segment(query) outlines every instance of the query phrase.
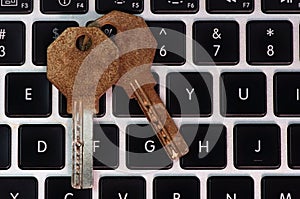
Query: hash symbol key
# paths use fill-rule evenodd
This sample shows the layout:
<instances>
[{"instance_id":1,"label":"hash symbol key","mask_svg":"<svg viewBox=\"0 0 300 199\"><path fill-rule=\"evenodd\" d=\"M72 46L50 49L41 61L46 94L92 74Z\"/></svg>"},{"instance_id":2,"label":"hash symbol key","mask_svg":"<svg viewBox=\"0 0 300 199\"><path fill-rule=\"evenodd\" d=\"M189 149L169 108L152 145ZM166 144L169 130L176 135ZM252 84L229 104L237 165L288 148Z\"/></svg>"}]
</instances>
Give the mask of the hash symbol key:
<instances>
[{"instance_id":1,"label":"hash symbol key","mask_svg":"<svg viewBox=\"0 0 300 199\"><path fill-rule=\"evenodd\" d=\"M67 98L67 112L73 114L73 130L72 155L73 159L72 168L72 186L78 189L87 188L91 188L93 184L92 172L93 170L93 150L92 146L93 128L93 115L98 112L99 98L119 79L118 62L118 49L114 44L102 31L97 28L84 28L68 28L48 47L47 56L48 65L47 70L47 74L49 81L53 83Z\"/></svg>"}]
</instances>

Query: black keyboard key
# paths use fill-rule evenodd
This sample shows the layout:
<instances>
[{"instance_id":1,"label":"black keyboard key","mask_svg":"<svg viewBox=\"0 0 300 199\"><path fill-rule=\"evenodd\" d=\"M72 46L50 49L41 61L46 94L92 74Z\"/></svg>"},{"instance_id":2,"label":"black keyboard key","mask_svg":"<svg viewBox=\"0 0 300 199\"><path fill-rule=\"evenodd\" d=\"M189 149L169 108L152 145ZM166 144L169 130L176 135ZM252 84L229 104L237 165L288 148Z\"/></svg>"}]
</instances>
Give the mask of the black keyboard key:
<instances>
[{"instance_id":1,"label":"black keyboard key","mask_svg":"<svg viewBox=\"0 0 300 199\"><path fill-rule=\"evenodd\" d=\"M234 163L236 168L243 169L272 169L279 168L280 164L280 129L277 125L273 124L242 124L234 126Z\"/></svg>"},{"instance_id":2,"label":"black keyboard key","mask_svg":"<svg viewBox=\"0 0 300 199\"><path fill-rule=\"evenodd\" d=\"M198 21L193 24L193 38L195 42L193 44L193 60L196 65L236 65L239 61L239 26L237 22L233 21Z\"/></svg>"},{"instance_id":3,"label":"black keyboard key","mask_svg":"<svg viewBox=\"0 0 300 199\"><path fill-rule=\"evenodd\" d=\"M262 11L265 13L292 13L290 14L296 13L300 13L300 5L298 1L288 0L275 0L277 1L271 0L262 0Z\"/></svg>"},{"instance_id":4,"label":"black keyboard key","mask_svg":"<svg viewBox=\"0 0 300 199\"><path fill-rule=\"evenodd\" d=\"M212 102L213 98L212 93L213 82L211 74L207 73L184 72L182 73L169 73L166 78L167 84L166 102L166 106L171 116L176 117L197 117L201 116L206 117L210 116L212 112Z\"/></svg>"},{"instance_id":5,"label":"black keyboard key","mask_svg":"<svg viewBox=\"0 0 300 199\"><path fill-rule=\"evenodd\" d=\"M59 113L61 117L72 117L72 114L69 114L67 111L67 100L65 96L61 93L59 93ZM106 96L105 94L100 98L99 103L99 113L98 113L94 116L99 117L103 117L105 115L106 109Z\"/></svg>"},{"instance_id":6,"label":"black keyboard key","mask_svg":"<svg viewBox=\"0 0 300 199\"><path fill-rule=\"evenodd\" d=\"M38 182L36 178L30 177L0 177L0 188L1 198L6 199L38 199Z\"/></svg>"},{"instance_id":7,"label":"black keyboard key","mask_svg":"<svg viewBox=\"0 0 300 199\"><path fill-rule=\"evenodd\" d=\"M1 0L0 7L0 14L28 14L32 12L33 8L33 0Z\"/></svg>"},{"instance_id":8,"label":"black keyboard key","mask_svg":"<svg viewBox=\"0 0 300 199\"><path fill-rule=\"evenodd\" d=\"M50 44L67 28L70 27L74 27L78 26L78 23L73 21L38 21L33 24L32 30L33 32L33 53L32 60L35 65L42 66L47 65L47 49Z\"/></svg>"},{"instance_id":9,"label":"black keyboard key","mask_svg":"<svg viewBox=\"0 0 300 199\"><path fill-rule=\"evenodd\" d=\"M42 13L47 14L83 14L88 12L88 0L40 0L40 9Z\"/></svg>"},{"instance_id":10,"label":"black keyboard key","mask_svg":"<svg viewBox=\"0 0 300 199\"><path fill-rule=\"evenodd\" d=\"M240 0L242 1L234 0L206 0L206 10L210 13L214 14L219 13L230 13L234 14L241 13L249 13L253 12L254 8L254 1L252 0Z\"/></svg>"},{"instance_id":11,"label":"black keyboard key","mask_svg":"<svg viewBox=\"0 0 300 199\"><path fill-rule=\"evenodd\" d=\"M97 13L102 14L106 14L111 11L116 10L128 13L134 14L138 14L143 12L144 8L144 0L96 0L96 9Z\"/></svg>"},{"instance_id":12,"label":"black keyboard key","mask_svg":"<svg viewBox=\"0 0 300 199\"><path fill-rule=\"evenodd\" d=\"M101 27L101 29L109 38L113 38L113 35L114 37L117 33L117 29L113 26L109 24L105 24L105 25ZM87 26L94 21L89 21L91 22L87 22L87 25L85 26Z\"/></svg>"},{"instance_id":13,"label":"black keyboard key","mask_svg":"<svg viewBox=\"0 0 300 199\"><path fill-rule=\"evenodd\" d=\"M300 177L292 176L278 176L274 177L268 176L262 179L261 184L262 199L272 199L276 198L281 199L295 199L300 198L300 188L299 190L300 182Z\"/></svg>"},{"instance_id":14,"label":"black keyboard key","mask_svg":"<svg viewBox=\"0 0 300 199\"><path fill-rule=\"evenodd\" d=\"M144 117L144 113L143 112L139 106L138 102L134 99L129 99L128 95L127 94L123 88L119 86L114 86L113 89L113 98L112 96L113 104L113 114L118 117Z\"/></svg>"},{"instance_id":15,"label":"black keyboard key","mask_svg":"<svg viewBox=\"0 0 300 199\"><path fill-rule=\"evenodd\" d=\"M231 177L211 177L209 178L207 183L208 189L208 199L221 199L219 198L236 199L240 198L247 199L254 199L254 182L252 178L250 177L238 176L235 176Z\"/></svg>"},{"instance_id":16,"label":"black keyboard key","mask_svg":"<svg viewBox=\"0 0 300 199\"><path fill-rule=\"evenodd\" d=\"M178 21L148 21L147 23L156 39L158 44L155 57L153 62L156 64L171 65L183 65L186 61L186 27L184 22Z\"/></svg>"},{"instance_id":17,"label":"black keyboard key","mask_svg":"<svg viewBox=\"0 0 300 199\"><path fill-rule=\"evenodd\" d=\"M69 177L48 177L45 182L45 199L57 199L59 198L64 199L69 199L73 198L80 199L92 199L92 189L75 189L71 187L71 178Z\"/></svg>"},{"instance_id":18,"label":"black keyboard key","mask_svg":"<svg viewBox=\"0 0 300 199\"><path fill-rule=\"evenodd\" d=\"M11 66L15 65L19 66L25 63L25 26L23 22L11 22L13 21L6 22L2 22L4 21L0 22L0 66Z\"/></svg>"},{"instance_id":19,"label":"black keyboard key","mask_svg":"<svg viewBox=\"0 0 300 199\"><path fill-rule=\"evenodd\" d=\"M186 0L188 1L182 0L164 0L166 1L158 0L150 0L151 2L151 11L156 14L190 14L197 13L199 9L199 0Z\"/></svg>"},{"instance_id":20,"label":"black keyboard key","mask_svg":"<svg viewBox=\"0 0 300 199\"><path fill-rule=\"evenodd\" d=\"M221 100L221 115L228 117L263 117L266 113L266 78L263 73L259 73L253 72L246 73L240 72L242 73L223 73L221 76L220 90Z\"/></svg>"},{"instance_id":21,"label":"black keyboard key","mask_svg":"<svg viewBox=\"0 0 300 199\"><path fill-rule=\"evenodd\" d=\"M295 169L300 169L300 147L299 143L300 137L300 125L298 124L293 124L288 127L287 135L288 137L288 164L290 168Z\"/></svg>"},{"instance_id":22,"label":"black keyboard key","mask_svg":"<svg viewBox=\"0 0 300 199\"><path fill-rule=\"evenodd\" d=\"M294 72L292 73L276 73L274 76L274 111L275 115L280 117L285 116L300 116L300 73Z\"/></svg>"},{"instance_id":23,"label":"black keyboard key","mask_svg":"<svg viewBox=\"0 0 300 199\"><path fill-rule=\"evenodd\" d=\"M131 199L146 199L146 183L144 178L142 177L102 177L101 179L100 177L99 188L99 198L104 199L111 199L115 198L124 199L128 198Z\"/></svg>"},{"instance_id":24,"label":"black keyboard key","mask_svg":"<svg viewBox=\"0 0 300 199\"><path fill-rule=\"evenodd\" d=\"M8 169L11 165L11 130L9 126L7 125L0 125L0 169Z\"/></svg>"},{"instance_id":25,"label":"black keyboard key","mask_svg":"<svg viewBox=\"0 0 300 199\"><path fill-rule=\"evenodd\" d=\"M129 169L168 169L172 167L172 162L169 158L150 125L128 125L126 131L126 164Z\"/></svg>"},{"instance_id":26,"label":"black keyboard key","mask_svg":"<svg viewBox=\"0 0 300 199\"><path fill-rule=\"evenodd\" d=\"M181 198L198 199L200 198L200 182L198 178L196 177L190 176L188 177L184 176L176 177L164 176L160 176L162 177L158 177L154 178L153 185L153 199L163 199L170 198L177 199Z\"/></svg>"},{"instance_id":27,"label":"black keyboard key","mask_svg":"<svg viewBox=\"0 0 300 199\"><path fill-rule=\"evenodd\" d=\"M10 73L6 75L5 82L5 112L7 116L12 117L48 117L51 113L52 95L50 82L48 81L45 73Z\"/></svg>"},{"instance_id":28,"label":"black keyboard key","mask_svg":"<svg viewBox=\"0 0 300 199\"><path fill-rule=\"evenodd\" d=\"M180 166L184 169L220 169L225 168L227 163L226 148L226 128L222 125L214 124L208 125L210 124L203 124L199 125L193 124L188 124L181 126L180 131L189 146L189 152L184 156L180 160Z\"/></svg>"},{"instance_id":29,"label":"black keyboard key","mask_svg":"<svg viewBox=\"0 0 300 199\"><path fill-rule=\"evenodd\" d=\"M252 21L248 22L247 27L247 62L252 65L287 65L292 63L293 59L293 30L292 23L288 21L276 21Z\"/></svg>"},{"instance_id":30,"label":"black keyboard key","mask_svg":"<svg viewBox=\"0 0 300 199\"><path fill-rule=\"evenodd\" d=\"M20 169L62 169L65 164L65 130L63 126L59 125L23 125L19 127L19 146L18 161Z\"/></svg>"},{"instance_id":31,"label":"black keyboard key","mask_svg":"<svg viewBox=\"0 0 300 199\"><path fill-rule=\"evenodd\" d=\"M113 89L112 102L113 100L113 114L118 117L145 117L145 116L138 103L137 100L133 99L129 99L128 95L127 94L123 88L119 86L114 86ZM159 82L159 76L155 73L153 73L154 79L157 81L155 82ZM157 93L159 94L159 85L157 84L154 88Z\"/></svg>"},{"instance_id":32,"label":"black keyboard key","mask_svg":"<svg viewBox=\"0 0 300 199\"><path fill-rule=\"evenodd\" d=\"M93 150L94 155L93 160L93 165L94 169L116 169L119 165L119 130L117 126L116 125L104 124L94 124L93 145L94 145Z\"/></svg>"}]
</instances>

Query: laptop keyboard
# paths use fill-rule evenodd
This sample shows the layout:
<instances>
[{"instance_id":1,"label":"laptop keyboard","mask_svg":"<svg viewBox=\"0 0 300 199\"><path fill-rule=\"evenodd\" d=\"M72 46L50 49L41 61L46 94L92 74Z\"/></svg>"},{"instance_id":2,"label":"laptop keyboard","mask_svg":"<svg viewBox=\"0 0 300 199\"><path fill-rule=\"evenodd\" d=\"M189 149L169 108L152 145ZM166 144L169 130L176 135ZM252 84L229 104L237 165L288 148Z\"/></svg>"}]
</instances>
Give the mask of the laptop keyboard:
<instances>
[{"instance_id":1,"label":"laptop keyboard","mask_svg":"<svg viewBox=\"0 0 300 199\"><path fill-rule=\"evenodd\" d=\"M300 94L299 25L300 3L293 0L90 0L0 0L0 108L0 199L166 199L205 199L293 199L300 198L300 144ZM66 99L46 78L47 48L67 27L82 26L115 9L144 17L157 40L158 46L152 69L153 74L158 83L154 89L160 95L190 148L190 152L175 163L170 161L135 100L129 99L122 87L114 86L99 101L100 111L95 117L93 148L94 156L94 189L76 190L71 187L71 136L72 120L66 109ZM111 35L116 34L112 27L103 27L103 31Z\"/></svg>"}]
</instances>

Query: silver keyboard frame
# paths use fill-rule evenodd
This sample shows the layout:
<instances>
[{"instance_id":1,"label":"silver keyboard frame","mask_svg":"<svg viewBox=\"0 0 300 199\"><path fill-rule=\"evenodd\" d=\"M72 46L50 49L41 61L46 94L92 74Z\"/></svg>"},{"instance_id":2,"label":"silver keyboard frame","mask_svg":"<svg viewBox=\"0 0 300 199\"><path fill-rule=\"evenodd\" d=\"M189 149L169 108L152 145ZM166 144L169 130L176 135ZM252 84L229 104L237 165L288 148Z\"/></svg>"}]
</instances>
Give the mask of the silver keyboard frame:
<instances>
[{"instance_id":1,"label":"silver keyboard frame","mask_svg":"<svg viewBox=\"0 0 300 199\"><path fill-rule=\"evenodd\" d=\"M240 61L238 65L230 66L197 66L193 64L191 43L187 43L187 51L186 64L179 66L153 66L152 70L160 75L161 97L165 102L165 90L163 85L166 85L165 76L170 72L178 71L183 72L193 71L198 72L210 72L213 77L213 114L209 117L193 118L187 117L174 119L177 125L188 124L209 124L213 123L226 125L227 131L227 168L220 170L184 170L179 166L179 162L175 162L172 168L168 170L151 171L147 170L130 170L125 167L125 129L128 124L143 123L147 123L146 118L117 118L112 113L112 102L111 90L108 90L106 104L106 115L101 118L96 118L95 121L105 124L114 124L118 125L120 132L120 167L116 170L94 170L94 179L93 199L99 199L98 186L100 176L143 176L146 181L146 187L147 199L153 199L152 183L155 176L197 176L200 180L200 194L203 199L207 197L207 179L211 176L250 176L254 179L255 185L255 199L261 199L261 178L264 176L277 176L284 175L293 176L300 175L300 170L293 170L288 167L287 160L287 129L290 124L296 123L300 123L300 118L294 117L275 117L273 110L273 76L275 72L300 72L299 49L299 29L300 19L299 14L264 14L261 10L261 0L255 0L255 11L250 14L210 14L205 11L205 0L200 0L200 11L196 14L167 14L161 15L152 13L150 9L150 0L145 0L144 5L144 12L140 15L147 20L160 20L164 21L173 20L182 20L186 25L186 31L187 37L192 38L192 26L194 21L201 20L234 20L239 23L240 33ZM95 19L101 16L95 12L95 0L90 0L89 5L89 13L81 15L45 15L40 12L40 0L34 0L34 10L31 14L25 15L1 15L1 21L23 21L26 26L26 60L24 65L20 66L14 66L0 67L0 107L2 107L2 111L0 111L0 119L2 124L8 124L12 129L12 142L11 167L7 170L0 170L0 176L32 176L38 179L38 198L43 199L45 191L45 179L50 176L71 176L71 119L60 117L58 111L58 93L57 89L53 87L52 113L50 117L46 118L9 118L4 114L5 106L4 102L5 84L5 75L10 72L46 72L46 66L35 66L32 62L32 26L33 22L41 20L42 21L71 20L76 21L83 27L87 21ZM234 167L233 160L233 129L234 125L243 123L252 124L263 123L278 124L281 129L281 165L279 169L271 170L239 170ZM21 170L18 166L17 154L18 148L18 127L22 124L62 124L66 130L66 166L61 170ZM264 72L267 78L267 113L264 117L246 118L226 118L221 116L219 102L219 77L222 72ZM251 20L288 20L293 24L294 56L294 60L291 65L283 66L251 66L246 63L246 23Z\"/></svg>"}]
</instances>

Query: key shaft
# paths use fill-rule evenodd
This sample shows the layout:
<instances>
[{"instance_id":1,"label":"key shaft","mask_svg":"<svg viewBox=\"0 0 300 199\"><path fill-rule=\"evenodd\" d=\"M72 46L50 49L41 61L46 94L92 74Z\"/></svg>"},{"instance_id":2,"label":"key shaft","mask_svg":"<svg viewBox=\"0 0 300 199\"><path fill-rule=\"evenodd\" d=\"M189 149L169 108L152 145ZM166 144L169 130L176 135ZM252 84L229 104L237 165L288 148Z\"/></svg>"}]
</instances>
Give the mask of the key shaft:
<instances>
[{"instance_id":1,"label":"key shaft","mask_svg":"<svg viewBox=\"0 0 300 199\"><path fill-rule=\"evenodd\" d=\"M73 138L72 144L73 148L72 155L72 186L77 189L92 188L93 182L93 173L92 175L93 167L92 141L93 137L92 135L93 129L93 120L94 110L86 109L82 101L78 100L73 102Z\"/></svg>"},{"instance_id":2,"label":"key shaft","mask_svg":"<svg viewBox=\"0 0 300 199\"><path fill-rule=\"evenodd\" d=\"M156 133L160 141L164 147L170 159L177 159L184 155L188 152L188 147L178 130L177 126L174 123L171 117L168 112L167 112L163 103L156 93L152 86L147 85L141 86L137 80L135 80L129 84L134 92L135 98L138 102L142 110L146 116L152 127Z\"/></svg>"}]
</instances>

